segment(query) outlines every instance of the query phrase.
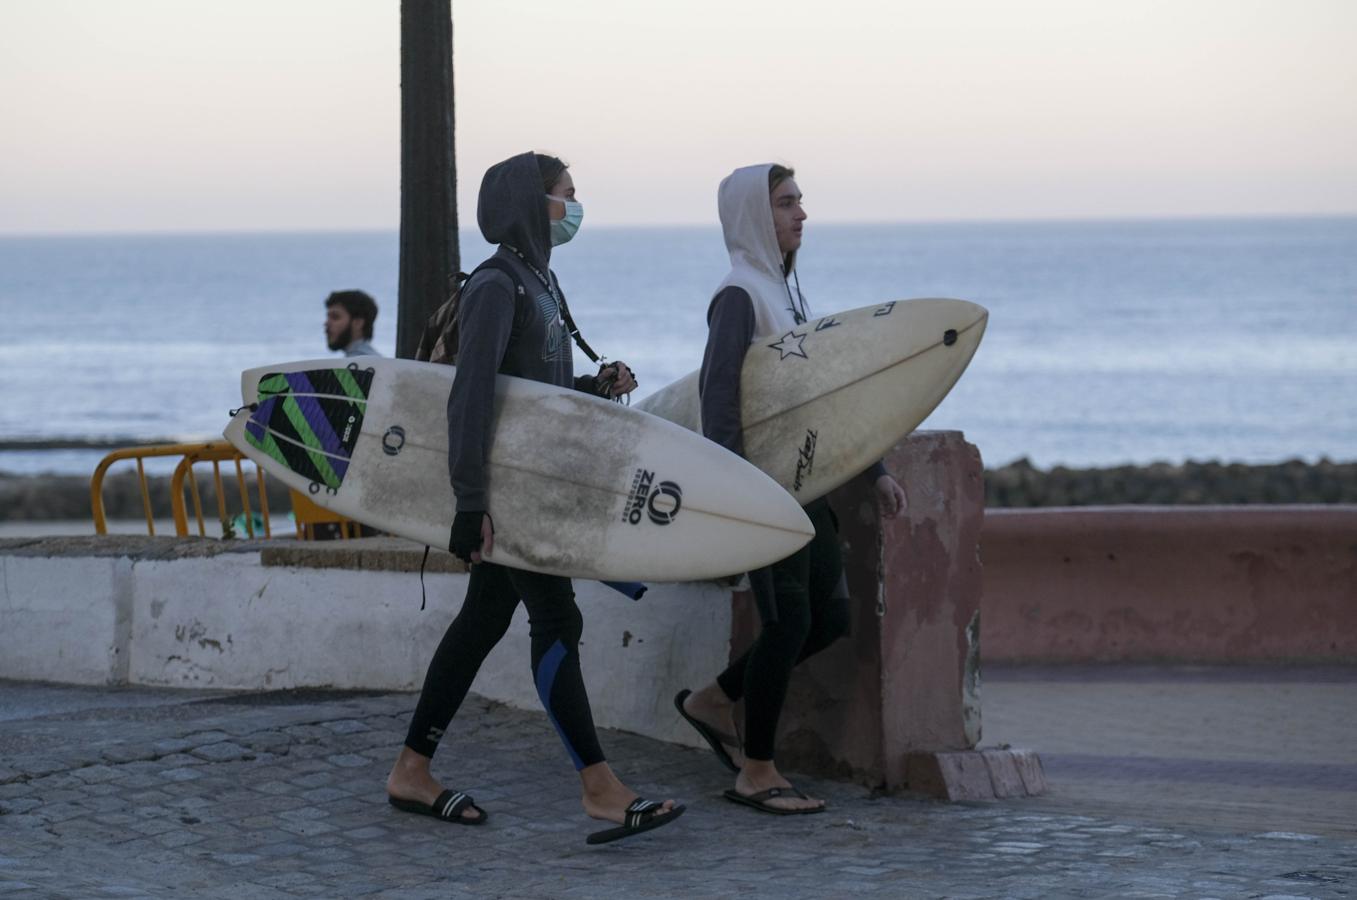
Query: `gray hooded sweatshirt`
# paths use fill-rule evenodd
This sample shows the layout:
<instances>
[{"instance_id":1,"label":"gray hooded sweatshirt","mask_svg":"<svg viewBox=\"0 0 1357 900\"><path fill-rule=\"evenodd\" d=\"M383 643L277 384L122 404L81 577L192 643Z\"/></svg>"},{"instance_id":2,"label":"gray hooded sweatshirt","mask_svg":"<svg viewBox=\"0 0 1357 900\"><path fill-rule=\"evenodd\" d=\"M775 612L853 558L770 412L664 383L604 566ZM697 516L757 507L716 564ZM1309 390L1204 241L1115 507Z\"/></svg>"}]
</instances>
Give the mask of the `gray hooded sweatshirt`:
<instances>
[{"instance_id":1,"label":"gray hooded sweatshirt","mask_svg":"<svg viewBox=\"0 0 1357 900\"><path fill-rule=\"evenodd\" d=\"M570 336L560 313L565 298L549 265L551 246L545 192L533 152L523 153L489 168L482 181L478 202L478 225L487 242L500 245L495 255L514 267L521 289L504 272L489 268L478 272L463 286L459 316L460 333L456 372L447 407L449 433L449 473L459 511L486 511L487 472L486 464L493 435L491 425L496 374L510 375L560 386L590 390L592 377L574 378Z\"/></svg>"}]
</instances>

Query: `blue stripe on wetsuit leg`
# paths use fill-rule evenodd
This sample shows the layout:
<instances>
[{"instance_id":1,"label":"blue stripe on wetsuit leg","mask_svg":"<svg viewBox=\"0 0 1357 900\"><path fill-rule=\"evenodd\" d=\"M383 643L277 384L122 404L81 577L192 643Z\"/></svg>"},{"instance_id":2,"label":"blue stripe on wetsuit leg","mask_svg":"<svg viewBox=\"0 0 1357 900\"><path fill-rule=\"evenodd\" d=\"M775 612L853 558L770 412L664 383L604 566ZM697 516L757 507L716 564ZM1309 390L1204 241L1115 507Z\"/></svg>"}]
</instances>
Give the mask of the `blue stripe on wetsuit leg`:
<instances>
[{"instance_id":1,"label":"blue stripe on wetsuit leg","mask_svg":"<svg viewBox=\"0 0 1357 900\"><path fill-rule=\"evenodd\" d=\"M568 651L559 639L546 652L539 663L535 677L536 685L540 700L547 714L571 757L577 771L584 769L584 763L562 728L553 710L551 703L551 696L558 670Z\"/></svg>"},{"instance_id":2,"label":"blue stripe on wetsuit leg","mask_svg":"<svg viewBox=\"0 0 1357 900\"><path fill-rule=\"evenodd\" d=\"M647 585L640 582L629 582L607 581L601 581L601 583L629 597L634 600L639 600L647 589Z\"/></svg>"}]
</instances>

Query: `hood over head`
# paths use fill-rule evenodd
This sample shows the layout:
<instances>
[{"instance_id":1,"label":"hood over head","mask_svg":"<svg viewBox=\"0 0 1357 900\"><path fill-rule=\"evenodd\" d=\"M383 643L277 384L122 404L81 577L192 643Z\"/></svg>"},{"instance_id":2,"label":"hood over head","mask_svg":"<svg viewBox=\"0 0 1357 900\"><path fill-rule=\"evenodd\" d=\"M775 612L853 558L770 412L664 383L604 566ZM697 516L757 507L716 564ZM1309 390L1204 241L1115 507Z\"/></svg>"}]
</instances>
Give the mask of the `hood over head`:
<instances>
[{"instance_id":1,"label":"hood over head","mask_svg":"<svg viewBox=\"0 0 1357 900\"><path fill-rule=\"evenodd\" d=\"M795 266L795 253L789 255L788 266L784 271L784 258L779 249L773 219L768 179L773 163L740 167L722 180L718 192L718 211L728 252L733 266L745 265L773 278L782 279Z\"/></svg>"},{"instance_id":2,"label":"hood over head","mask_svg":"<svg viewBox=\"0 0 1357 900\"><path fill-rule=\"evenodd\" d=\"M541 176L534 152L527 152L510 158L490 167L483 177L478 198L477 219L482 235L492 244L506 244L516 248L534 265L544 270L548 268L551 248L549 215Z\"/></svg>"},{"instance_id":3,"label":"hood over head","mask_svg":"<svg viewBox=\"0 0 1357 900\"><path fill-rule=\"evenodd\" d=\"M768 179L772 164L760 164L736 169L721 182L718 192L718 209L732 268L717 289L717 296L727 287L737 287L749 295L755 316L755 338L767 334L782 334L797 327L799 317L808 313L798 287L795 301L786 277L795 266L795 254L788 254L785 271L783 254L779 250L773 218Z\"/></svg>"}]
</instances>

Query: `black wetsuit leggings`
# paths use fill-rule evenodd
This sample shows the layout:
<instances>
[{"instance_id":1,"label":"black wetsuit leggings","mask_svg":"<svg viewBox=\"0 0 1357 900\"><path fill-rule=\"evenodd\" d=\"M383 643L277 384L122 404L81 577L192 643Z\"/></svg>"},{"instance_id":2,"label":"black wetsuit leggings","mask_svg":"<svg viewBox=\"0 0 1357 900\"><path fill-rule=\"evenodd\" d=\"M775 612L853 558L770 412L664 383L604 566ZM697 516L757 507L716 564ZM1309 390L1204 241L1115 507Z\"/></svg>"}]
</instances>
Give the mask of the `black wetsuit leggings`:
<instances>
[{"instance_id":1,"label":"black wetsuit leggings","mask_svg":"<svg viewBox=\"0 0 1357 900\"><path fill-rule=\"evenodd\" d=\"M836 519L827 502L815 502L805 509L815 528L815 536L805 547L771 567L778 620L763 622L760 634L750 648L717 677L718 685L731 700L745 699L744 754L752 760L772 760L776 729L792 669L798 663L825 648L849 631L849 611L845 592L841 589L843 566Z\"/></svg>"},{"instance_id":2,"label":"black wetsuit leggings","mask_svg":"<svg viewBox=\"0 0 1357 900\"><path fill-rule=\"evenodd\" d=\"M467 592L461 611L448 628L429 665L422 691L408 730L405 746L430 758L467 693L484 659L507 631L520 598L527 608L530 622L532 674L540 699L577 770L605 760L598 739L581 673L578 650L583 624L570 580L483 563L472 565Z\"/></svg>"}]
</instances>

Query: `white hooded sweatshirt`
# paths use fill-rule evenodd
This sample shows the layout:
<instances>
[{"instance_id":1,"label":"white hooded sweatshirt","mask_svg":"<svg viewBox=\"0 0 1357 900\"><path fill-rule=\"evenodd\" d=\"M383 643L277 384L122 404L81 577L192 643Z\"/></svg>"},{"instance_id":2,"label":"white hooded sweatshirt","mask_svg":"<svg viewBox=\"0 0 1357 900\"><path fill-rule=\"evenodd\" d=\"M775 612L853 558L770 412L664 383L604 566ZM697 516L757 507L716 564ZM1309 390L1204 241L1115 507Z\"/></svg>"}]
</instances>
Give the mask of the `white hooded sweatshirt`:
<instances>
[{"instance_id":1,"label":"white hooded sweatshirt","mask_svg":"<svg viewBox=\"0 0 1357 900\"><path fill-rule=\"evenodd\" d=\"M796 317L799 310L804 324L809 313L799 289L788 284L783 272L783 259L777 244L768 184L769 163L739 168L722 181L718 192L718 207L732 268L718 287L708 310L709 333L698 383L702 434L740 456L744 454L740 395L742 366L751 345L757 342L768 343L768 336L780 337L800 327ZM879 461L869 471L873 479L888 473ZM737 292L725 293L730 287L749 295L748 309ZM796 255L792 253L788 273L794 268Z\"/></svg>"},{"instance_id":2,"label":"white hooded sweatshirt","mask_svg":"<svg viewBox=\"0 0 1357 900\"><path fill-rule=\"evenodd\" d=\"M796 315L804 309L804 298L786 281L795 264L795 254L791 254L790 265L784 274L783 255L779 249L773 220L768 181L770 163L738 168L721 182L718 193L718 211L732 268L713 295L731 286L744 290L751 298L756 322L754 338L783 334L797 326Z\"/></svg>"},{"instance_id":3,"label":"white hooded sweatshirt","mask_svg":"<svg viewBox=\"0 0 1357 900\"><path fill-rule=\"evenodd\" d=\"M718 208L732 268L718 287L708 309L708 339L699 376L700 417L704 436L743 456L743 436L740 393L742 366L752 344L781 336L798 328L796 309L804 308L804 299L789 286L783 272L783 256L778 248L768 184L769 163L737 169L721 183L718 193Z\"/></svg>"}]
</instances>

